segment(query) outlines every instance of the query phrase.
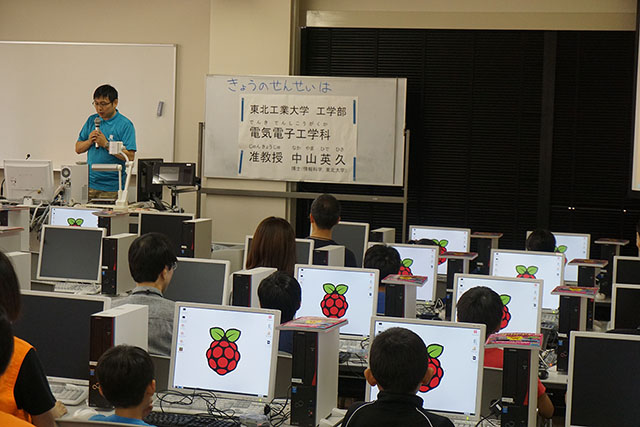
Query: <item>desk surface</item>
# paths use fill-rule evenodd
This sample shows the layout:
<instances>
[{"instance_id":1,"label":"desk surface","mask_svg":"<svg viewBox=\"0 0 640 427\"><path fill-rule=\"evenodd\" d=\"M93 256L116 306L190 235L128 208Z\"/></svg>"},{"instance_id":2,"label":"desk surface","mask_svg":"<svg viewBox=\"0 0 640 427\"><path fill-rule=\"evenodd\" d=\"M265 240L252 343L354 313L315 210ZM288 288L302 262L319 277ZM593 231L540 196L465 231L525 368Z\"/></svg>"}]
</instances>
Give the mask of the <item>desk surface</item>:
<instances>
[{"instance_id":1,"label":"desk surface","mask_svg":"<svg viewBox=\"0 0 640 427\"><path fill-rule=\"evenodd\" d=\"M549 375L547 379L540 381L544 384L563 385L567 386L568 381L568 376L566 373L562 373L557 371L557 366L552 366L554 367L549 368Z\"/></svg>"}]
</instances>

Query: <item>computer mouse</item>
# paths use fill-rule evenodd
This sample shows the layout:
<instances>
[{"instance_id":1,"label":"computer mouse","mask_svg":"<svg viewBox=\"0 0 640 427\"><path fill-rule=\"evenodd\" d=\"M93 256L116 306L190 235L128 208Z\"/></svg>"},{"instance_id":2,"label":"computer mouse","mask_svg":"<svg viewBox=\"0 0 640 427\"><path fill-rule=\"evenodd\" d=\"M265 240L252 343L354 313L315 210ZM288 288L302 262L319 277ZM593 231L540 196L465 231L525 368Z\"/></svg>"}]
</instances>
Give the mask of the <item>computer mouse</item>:
<instances>
[{"instance_id":1,"label":"computer mouse","mask_svg":"<svg viewBox=\"0 0 640 427\"><path fill-rule=\"evenodd\" d=\"M75 419L82 419L87 420L91 417L98 414L99 413L95 410L90 408L83 408L75 411L72 416Z\"/></svg>"}]
</instances>

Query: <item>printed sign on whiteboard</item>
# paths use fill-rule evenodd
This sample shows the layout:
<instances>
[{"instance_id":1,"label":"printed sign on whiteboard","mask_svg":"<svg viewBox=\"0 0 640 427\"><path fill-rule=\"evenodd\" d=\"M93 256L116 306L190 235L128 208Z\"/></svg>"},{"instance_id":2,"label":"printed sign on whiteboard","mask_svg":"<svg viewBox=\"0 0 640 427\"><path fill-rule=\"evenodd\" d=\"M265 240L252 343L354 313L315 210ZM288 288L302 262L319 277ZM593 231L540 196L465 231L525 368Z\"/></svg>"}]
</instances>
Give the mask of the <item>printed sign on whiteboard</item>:
<instances>
[{"instance_id":1,"label":"printed sign on whiteboard","mask_svg":"<svg viewBox=\"0 0 640 427\"><path fill-rule=\"evenodd\" d=\"M344 182L354 182L356 175L357 128L357 97L339 96L273 95L255 95L247 94L241 98L240 109L238 174L243 177L260 179L265 178L295 181L317 181L328 180Z\"/></svg>"}]
</instances>

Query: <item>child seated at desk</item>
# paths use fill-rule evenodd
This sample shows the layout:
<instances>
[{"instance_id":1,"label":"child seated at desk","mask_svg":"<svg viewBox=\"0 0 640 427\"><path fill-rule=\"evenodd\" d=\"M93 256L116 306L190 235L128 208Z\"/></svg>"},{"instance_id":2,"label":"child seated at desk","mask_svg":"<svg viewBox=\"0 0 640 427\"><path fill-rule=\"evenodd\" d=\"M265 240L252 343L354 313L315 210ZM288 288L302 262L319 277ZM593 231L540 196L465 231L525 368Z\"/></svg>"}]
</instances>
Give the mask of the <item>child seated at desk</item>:
<instances>
[{"instance_id":1,"label":"child seated at desk","mask_svg":"<svg viewBox=\"0 0 640 427\"><path fill-rule=\"evenodd\" d=\"M381 315L385 315L385 287L381 283L384 278L391 274L398 274L401 266L401 259L398 251L393 247L382 244L377 244L372 246L366 251L364 259L364 268L379 269L379 281L378 302L377 313Z\"/></svg>"},{"instance_id":2,"label":"child seated at desk","mask_svg":"<svg viewBox=\"0 0 640 427\"><path fill-rule=\"evenodd\" d=\"M99 358L96 373L98 379L100 392L115 408L115 414L108 416L100 414L92 416L90 420L149 426L142 419L152 411L152 398L156 389L153 363L149 354L141 348L127 345L119 345L109 349Z\"/></svg>"},{"instance_id":3,"label":"child seated at desk","mask_svg":"<svg viewBox=\"0 0 640 427\"><path fill-rule=\"evenodd\" d=\"M458 321L463 322L485 324L488 336L499 331L502 318L504 305L497 293L487 287L480 286L470 289L461 296L457 304ZM552 417L554 412L554 406L546 392L546 389L538 378L538 402L537 406L539 415L548 419ZM486 367L499 368L503 368L503 350L499 348L485 348L484 364Z\"/></svg>"},{"instance_id":4,"label":"child seated at desk","mask_svg":"<svg viewBox=\"0 0 640 427\"><path fill-rule=\"evenodd\" d=\"M428 367L429 357L425 344L417 334L404 328L391 328L377 335L371 345L369 356L369 367L365 371L365 378L371 386L377 385L380 391L377 400L369 403L356 403L348 411L343 421L342 427L410 426L453 427L453 423L447 418L430 413L423 409L423 400L416 394L421 384L428 384L434 373L433 368Z\"/></svg>"},{"instance_id":5,"label":"child seated at desk","mask_svg":"<svg viewBox=\"0 0 640 427\"><path fill-rule=\"evenodd\" d=\"M297 280L289 274L281 271L276 271L261 281L257 291L261 308L281 310L281 323L285 323L294 319L295 315L301 304L301 287ZM291 354L293 350L293 331L280 331L279 346L279 350Z\"/></svg>"}]
</instances>

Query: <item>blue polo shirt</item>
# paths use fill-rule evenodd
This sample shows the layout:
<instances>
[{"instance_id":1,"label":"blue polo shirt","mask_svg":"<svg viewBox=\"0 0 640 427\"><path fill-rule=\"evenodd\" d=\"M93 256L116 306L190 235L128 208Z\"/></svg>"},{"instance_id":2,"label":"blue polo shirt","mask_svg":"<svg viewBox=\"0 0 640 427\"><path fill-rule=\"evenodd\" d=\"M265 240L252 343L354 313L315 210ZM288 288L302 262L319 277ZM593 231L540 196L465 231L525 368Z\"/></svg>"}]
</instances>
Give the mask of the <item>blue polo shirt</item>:
<instances>
[{"instance_id":1,"label":"blue polo shirt","mask_svg":"<svg viewBox=\"0 0 640 427\"><path fill-rule=\"evenodd\" d=\"M90 168L92 164L121 164L123 168L122 173L122 181L124 185L126 177L125 166L124 161L109 154L108 149L100 147L96 148L95 144L92 144L87 152L87 159L89 166L89 187L96 190L105 191L118 191L118 171L94 171ZM125 149L132 151L136 150L136 143L135 130L132 122L127 118L116 110L116 114L110 120L101 120L100 130L108 140L117 141L122 141ZM95 119L100 115L94 114L87 119L78 136L78 141L85 141L89 139L89 135L95 128Z\"/></svg>"}]
</instances>

